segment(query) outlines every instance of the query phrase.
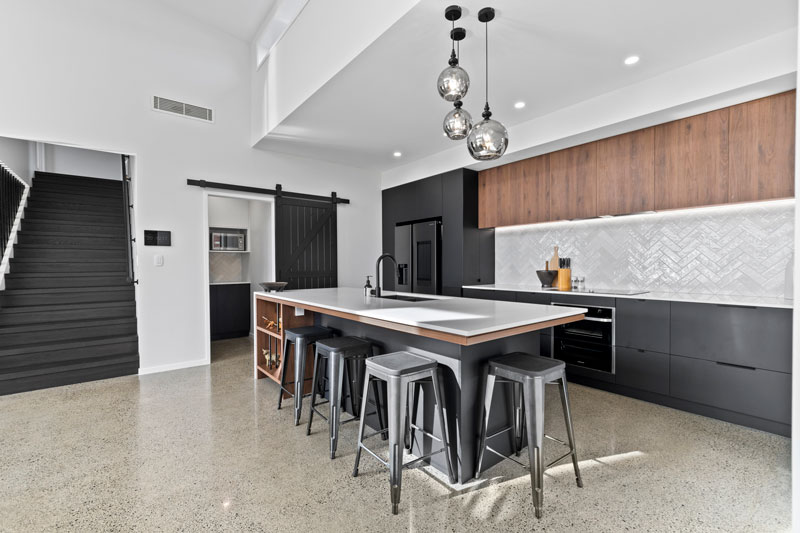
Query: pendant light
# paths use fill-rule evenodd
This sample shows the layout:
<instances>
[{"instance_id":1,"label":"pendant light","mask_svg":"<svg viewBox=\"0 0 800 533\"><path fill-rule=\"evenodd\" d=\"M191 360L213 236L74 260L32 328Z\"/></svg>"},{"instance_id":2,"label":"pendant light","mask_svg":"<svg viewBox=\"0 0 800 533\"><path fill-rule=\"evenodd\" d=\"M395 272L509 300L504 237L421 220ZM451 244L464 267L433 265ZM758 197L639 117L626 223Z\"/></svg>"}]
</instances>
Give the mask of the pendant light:
<instances>
[{"instance_id":1,"label":"pendant light","mask_svg":"<svg viewBox=\"0 0 800 533\"><path fill-rule=\"evenodd\" d=\"M462 11L460 6L452 5L445 9L445 18L453 23L453 28L451 34L451 40L453 44L449 61L449 67L445 68L438 77L437 86L438 91L441 97L450 102L454 102L460 100L466 95L469 88L470 81L467 72L458 65L459 61L455 51L455 29L454 22L460 18ZM459 28L463 33L465 35L464 29Z\"/></svg>"},{"instance_id":2,"label":"pendant light","mask_svg":"<svg viewBox=\"0 0 800 533\"><path fill-rule=\"evenodd\" d=\"M472 128L473 122L472 118L469 112L462 108L463 102L459 99L454 102L454 109L449 112L445 117L443 121L443 129L447 137L452 140L461 140L467 137ZM458 43L459 51L455 58L460 58L460 41L464 39L467 31L463 28L453 28L451 31L451 39L454 43Z\"/></svg>"},{"instance_id":3,"label":"pendant light","mask_svg":"<svg viewBox=\"0 0 800 533\"><path fill-rule=\"evenodd\" d=\"M469 153L475 159L481 161L498 159L504 154L508 146L508 131L502 123L491 119L492 114L488 102L488 24L495 16L495 10L489 6L480 10L478 16L479 21L485 23L485 49L486 57L485 61L486 79L486 103L482 116L484 120L474 125L468 136L467 141Z\"/></svg>"}]
</instances>

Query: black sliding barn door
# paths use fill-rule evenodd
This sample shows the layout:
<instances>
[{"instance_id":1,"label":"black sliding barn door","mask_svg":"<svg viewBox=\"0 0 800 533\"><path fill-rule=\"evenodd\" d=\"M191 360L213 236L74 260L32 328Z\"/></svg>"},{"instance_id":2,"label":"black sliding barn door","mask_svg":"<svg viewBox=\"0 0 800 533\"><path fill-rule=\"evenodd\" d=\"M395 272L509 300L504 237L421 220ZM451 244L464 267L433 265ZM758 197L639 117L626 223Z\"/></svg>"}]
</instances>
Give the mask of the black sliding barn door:
<instances>
[{"instance_id":1,"label":"black sliding barn door","mask_svg":"<svg viewBox=\"0 0 800 533\"><path fill-rule=\"evenodd\" d=\"M283 197L279 195L276 199L276 254L277 280L288 282L286 289L324 288L337 286L337 229L335 196L328 202Z\"/></svg>"}]
</instances>

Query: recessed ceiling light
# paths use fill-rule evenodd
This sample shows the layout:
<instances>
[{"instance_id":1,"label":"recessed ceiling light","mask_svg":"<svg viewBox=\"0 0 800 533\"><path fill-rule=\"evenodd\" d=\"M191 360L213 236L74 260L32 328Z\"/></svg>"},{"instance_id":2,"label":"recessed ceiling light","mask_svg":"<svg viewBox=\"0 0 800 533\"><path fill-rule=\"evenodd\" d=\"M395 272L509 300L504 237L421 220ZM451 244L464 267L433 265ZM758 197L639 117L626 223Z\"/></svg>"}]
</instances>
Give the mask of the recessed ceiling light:
<instances>
[{"instance_id":1,"label":"recessed ceiling light","mask_svg":"<svg viewBox=\"0 0 800 533\"><path fill-rule=\"evenodd\" d=\"M395 151L393 154L394 157L398 158L402 156L402 153L398 151Z\"/></svg>"},{"instance_id":2,"label":"recessed ceiling light","mask_svg":"<svg viewBox=\"0 0 800 533\"><path fill-rule=\"evenodd\" d=\"M523 101L519 101L515 103L514 106L517 109L521 109L525 107L526 103Z\"/></svg>"},{"instance_id":3,"label":"recessed ceiling light","mask_svg":"<svg viewBox=\"0 0 800 533\"><path fill-rule=\"evenodd\" d=\"M628 57L624 60L624 64L630 66L635 64L639 62L640 58L639 56L634 55Z\"/></svg>"}]
</instances>

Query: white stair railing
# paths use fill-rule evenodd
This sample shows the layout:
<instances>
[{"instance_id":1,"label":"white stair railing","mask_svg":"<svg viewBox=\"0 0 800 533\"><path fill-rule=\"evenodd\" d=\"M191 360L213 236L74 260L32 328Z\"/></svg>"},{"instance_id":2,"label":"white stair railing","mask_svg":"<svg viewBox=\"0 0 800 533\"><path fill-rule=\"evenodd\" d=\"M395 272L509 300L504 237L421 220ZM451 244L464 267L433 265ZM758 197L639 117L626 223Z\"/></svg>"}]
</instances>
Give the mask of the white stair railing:
<instances>
[{"instance_id":1,"label":"white stair railing","mask_svg":"<svg viewBox=\"0 0 800 533\"><path fill-rule=\"evenodd\" d=\"M13 256L14 247L24 214L24 211L30 191L30 185L23 180L0 160L0 173L13 177L16 180L23 186L23 191L12 219L10 216L11 212L5 215L10 222L10 230L6 244L2 252L2 260L0 260L0 290L5 290L5 275L9 272L10 266L10 260ZM7 204L2 207L12 212L14 207L13 200ZM4 190L5 196L11 192L12 187L7 187L8 191Z\"/></svg>"}]
</instances>

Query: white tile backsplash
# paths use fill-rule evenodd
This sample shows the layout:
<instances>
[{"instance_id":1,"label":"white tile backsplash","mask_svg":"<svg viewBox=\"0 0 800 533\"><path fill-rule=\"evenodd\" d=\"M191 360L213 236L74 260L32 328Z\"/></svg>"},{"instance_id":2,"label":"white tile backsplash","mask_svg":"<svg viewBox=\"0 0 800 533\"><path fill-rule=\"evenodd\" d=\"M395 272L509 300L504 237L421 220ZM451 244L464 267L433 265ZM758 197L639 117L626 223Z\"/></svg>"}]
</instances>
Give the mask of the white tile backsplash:
<instances>
[{"instance_id":1,"label":"white tile backsplash","mask_svg":"<svg viewBox=\"0 0 800 533\"><path fill-rule=\"evenodd\" d=\"M536 272L553 255L553 246L558 245L560 257L571 257L573 276L586 276L586 286L592 288L643 289L658 291L791 297L790 276L792 259L795 203L792 199L616 217L500 228L496 229L495 282L499 284L538 284Z\"/></svg>"}]
</instances>

